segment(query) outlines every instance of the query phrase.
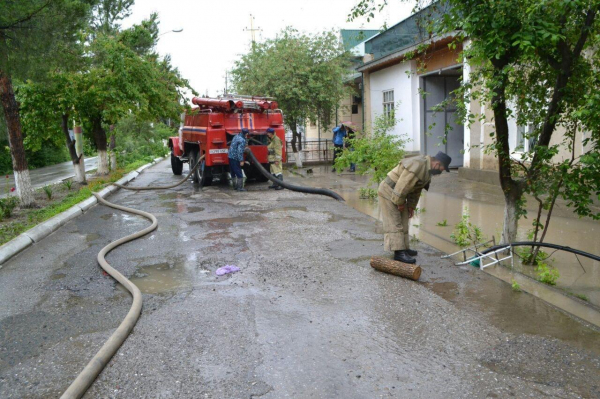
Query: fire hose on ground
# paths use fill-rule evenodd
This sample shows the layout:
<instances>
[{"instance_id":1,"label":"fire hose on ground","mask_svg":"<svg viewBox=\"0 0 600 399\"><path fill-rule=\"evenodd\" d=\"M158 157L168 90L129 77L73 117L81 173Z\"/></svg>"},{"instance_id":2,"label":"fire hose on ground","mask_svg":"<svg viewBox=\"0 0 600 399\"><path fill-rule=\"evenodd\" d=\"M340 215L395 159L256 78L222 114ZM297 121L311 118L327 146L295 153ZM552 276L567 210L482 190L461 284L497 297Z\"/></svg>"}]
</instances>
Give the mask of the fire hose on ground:
<instances>
[{"instance_id":1,"label":"fire hose on ground","mask_svg":"<svg viewBox=\"0 0 600 399\"><path fill-rule=\"evenodd\" d=\"M96 354L85 367L62 395L60 399L69 399L82 397L111 359L126 339L136 324L142 309L142 294L138 287L110 265L104 258L110 251L123 244L141 237L155 230L158 225L156 217L150 213L111 203L101 197L96 193L92 193L100 203L115 209L139 215L151 221L151 225L140 231L121 238L108 244L98 253L97 260L102 269L126 288L131 294L133 298L132 305L124 320ZM290 190L312 194L317 194L329 196L339 201L343 201L343 198L331 190L319 188L314 188L292 185L275 178L259 163L250 150L246 149L245 153L262 174L270 180ZM167 189L174 188L186 182L199 166L204 158L204 154L183 180L171 185L165 186L131 187L118 184L113 184L121 188L134 191Z\"/></svg>"},{"instance_id":2,"label":"fire hose on ground","mask_svg":"<svg viewBox=\"0 0 600 399\"><path fill-rule=\"evenodd\" d=\"M340 195L333 191L328 189L299 186L293 185L286 182L280 180L276 178L267 171L258 161L250 149L246 148L244 152L258 170L267 178L274 183L280 185L289 190L294 191L305 193L323 195L328 196L335 199L339 201L345 201Z\"/></svg>"},{"instance_id":3,"label":"fire hose on ground","mask_svg":"<svg viewBox=\"0 0 600 399\"><path fill-rule=\"evenodd\" d=\"M572 253L576 255L580 255L600 262L600 256L592 254L576 249L566 246L549 243L538 242L530 241L525 242L515 242L508 244L504 245L502 244L493 246L484 250L480 252L483 255L494 251L500 249L510 246L511 247L523 246L540 247L545 247Z\"/></svg>"}]
</instances>

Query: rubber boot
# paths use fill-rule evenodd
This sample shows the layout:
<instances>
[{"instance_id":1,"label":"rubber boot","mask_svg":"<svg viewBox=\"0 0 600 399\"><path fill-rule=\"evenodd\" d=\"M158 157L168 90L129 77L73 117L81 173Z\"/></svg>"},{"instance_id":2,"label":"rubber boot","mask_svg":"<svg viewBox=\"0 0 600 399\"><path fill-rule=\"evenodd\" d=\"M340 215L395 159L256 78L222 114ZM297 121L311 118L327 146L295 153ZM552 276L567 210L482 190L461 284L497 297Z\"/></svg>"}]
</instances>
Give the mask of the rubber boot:
<instances>
[{"instance_id":1,"label":"rubber boot","mask_svg":"<svg viewBox=\"0 0 600 399\"><path fill-rule=\"evenodd\" d=\"M269 186L267 187L270 189L274 189L278 186L275 182L271 182L273 183ZM275 175L271 175L276 178L278 177Z\"/></svg>"},{"instance_id":2,"label":"rubber boot","mask_svg":"<svg viewBox=\"0 0 600 399\"><path fill-rule=\"evenodd\" d=\"M244 188L243 187L243 179L239 178L237 180L237 186L236 190L239 191L248 191Z\"/></svg>"},{"instance_id":3,"label":"rubber boot","mask_svg":"<svg viewBox=\"0 0 600 399\"><path fill-rule=\"evenodd\" d=\"M283 190L284 188L284 187L278 184L277 185L274 189L277 190ZM282 174L278 174L276 177L280 180L283 181L283 176Z\"/></svg>"},{"instance_id":4,"label":"rubber boot","mask_svg":"<svg viewBox=\"0 0 600 399\"><path fill-rule=\"evenodd\" d=\"M417 256L418 255L418 251L410 249L407 249L405 250L407 254L413 257Z\"/></svg>"},{"instance_id":5,"label":"rubber boot","mask_svg":"<svg viewBox=\"0 0 600 399\"><path fill-rule=\"evenodd\" d=\"M416 260L409 255L406 250L399 250L394 252L394 260L409 264L415 264Z\"/></svg>"}]
</instances>

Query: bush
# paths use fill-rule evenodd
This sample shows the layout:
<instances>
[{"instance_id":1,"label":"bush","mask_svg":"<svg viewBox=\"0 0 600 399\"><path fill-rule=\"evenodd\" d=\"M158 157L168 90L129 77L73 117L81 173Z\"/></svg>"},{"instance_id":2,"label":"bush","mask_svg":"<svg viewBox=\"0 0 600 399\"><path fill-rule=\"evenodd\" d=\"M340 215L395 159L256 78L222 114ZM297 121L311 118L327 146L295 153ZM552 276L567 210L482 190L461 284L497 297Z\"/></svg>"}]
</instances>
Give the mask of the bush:
<instances>
[{"instance_id":1,"label":"bush","mask_svg":"<svg viewBox=\"0 0 600 399\"><path fill-rule=\"evenodd\" d=\"M0 221L11 216L14 209L19 203L19 199L15 196L10 196L10 195L0 199Z\"/></svg>"},{"instance_id":2,"label":"bush","mask_svg":"<svg viewBox=\"0 0 600 399\"><path fill-rule=\"evenodd\" d=\"M470 216L466 207L460 222L456 224L453 232L450 237L459 247L463 248L474 245L482 243L485 239L483 234L480 228L470 222Z\"/></svg>"},{"instance_id":3,"label":"bush","mask_svg":"<svg viewBox=\"0 0 600 399\"><path fill-rule=\"evenodd\" d=\"M342 170L349 167L351 163L356 164L356 171L360 174L372 173L371 181L378 184L386 178L388 172L398 165L405 155L404 146L410 140L405 136L400 137L390 133L398 121L394 118L391 118L385 115L379 115L374 121L371 134L366 135L347 140L348 146L336 160L334 166L336 170Z\"/></svg>"}]
</instances>

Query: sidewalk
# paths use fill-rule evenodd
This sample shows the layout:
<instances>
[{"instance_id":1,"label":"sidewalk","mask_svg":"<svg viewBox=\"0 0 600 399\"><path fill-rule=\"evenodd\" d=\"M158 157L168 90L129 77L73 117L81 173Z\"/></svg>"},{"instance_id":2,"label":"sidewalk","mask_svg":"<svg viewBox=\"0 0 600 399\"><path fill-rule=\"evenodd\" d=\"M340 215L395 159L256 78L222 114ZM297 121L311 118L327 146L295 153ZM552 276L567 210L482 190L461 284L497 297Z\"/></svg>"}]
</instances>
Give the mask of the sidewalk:
<instances>
[{"instance_id":1,"label":"sidewalk","mask_svg":"<svg viewBox=\"0 0 600 399\"><path fill-rule=\"evenodd\" d=\"M459 222L466 209L469 213L472 223L480 227L488 239L494 236L498 242L501 235L503 218L504 202L503 194L500 187L479 182L461 179L455 171L434 177L429 192L424 191L415 217L411 222L410 235L448 254L459 250L450 238L455 225ZM600 231L600 222L588 218L582 219L573 214L563 201L557 201L545 242L569 246L594 254L600 254L600 242L597 238ZM358 190L369 185L369 177L346 172L339 174L331 173L331 166L320 165L296 170L289 169L289 172L305 177L307 185L331 188L341 194L350 206L374 218L381 219L377 201L360 199ZM593 305L600 306L600 263L580 257L581 265L573 253L557 252L551 256L554 261L552 265L558 269L560 274L557 287L567 292L585 296ZM528 218L520 220L518 240L527 241L527 231L531 229L536 210L534 201L529 200L528 205ZM518 270L531 277L536 278L536 272L532 266L523 266L515 264ZM447 226L439 226L445 219Z\"/></svg>"},{"instance_id":2,"label":"sidewalk","mask_svg":"<svg viewBox=\"0 0 600 399\"><path fill-rule=\"evenodd\" d=\"M74 176L74 171L72 161L68 161L62 163L50 166L29 170L32 187L35 189L50 184L55 183L68 178ZM86 172L97 168L97 157L85 158L85 168ZM15 187L14 176L11 172L4 183L11 187ZM3 191L2 196L6 194Z\"/></svg>"}]
</instances>

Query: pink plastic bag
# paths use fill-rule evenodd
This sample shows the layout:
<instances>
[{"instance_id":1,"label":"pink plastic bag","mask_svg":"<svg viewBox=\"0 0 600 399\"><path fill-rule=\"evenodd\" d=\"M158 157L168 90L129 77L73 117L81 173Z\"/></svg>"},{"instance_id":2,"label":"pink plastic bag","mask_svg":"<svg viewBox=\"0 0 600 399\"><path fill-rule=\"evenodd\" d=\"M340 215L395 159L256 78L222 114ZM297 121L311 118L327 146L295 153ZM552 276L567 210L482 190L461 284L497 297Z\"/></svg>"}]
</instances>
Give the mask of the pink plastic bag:
<instances>
[{"instance_id":1,"label":"pink plastic bag","mask_svg":"<svg viewBox=\"0 0 600 399\"><path fill-rule=\"evenodd\" d=\"M227 265L225 266L220 268L216 270L216 275L218 276L222 276L227 274L234 273L239 271L241 270L237 267L233 265Z\"/></svg>"}]
</instances>

